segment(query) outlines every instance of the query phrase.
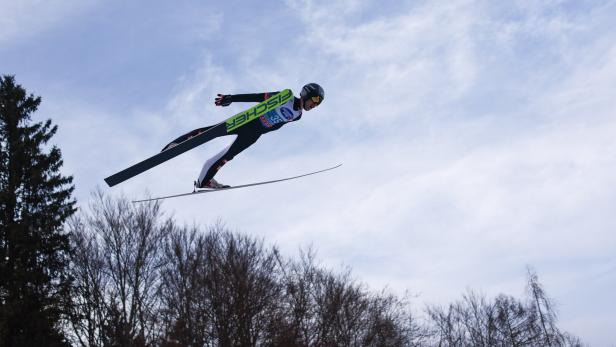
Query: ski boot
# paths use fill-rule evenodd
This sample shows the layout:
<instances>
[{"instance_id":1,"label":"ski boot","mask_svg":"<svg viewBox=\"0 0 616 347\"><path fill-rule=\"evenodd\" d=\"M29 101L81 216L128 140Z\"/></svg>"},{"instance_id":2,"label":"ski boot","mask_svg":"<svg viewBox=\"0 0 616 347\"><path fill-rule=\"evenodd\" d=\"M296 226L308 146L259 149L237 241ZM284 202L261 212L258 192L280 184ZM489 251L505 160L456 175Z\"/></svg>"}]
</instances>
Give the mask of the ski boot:
<instances>
[{"instance_id":1,"label":"ski boot","mask_svg":"<svg viewBox=\"0 0 616 347\"><path fill-rule=\"evenodd\" d=\"M194 183L195 187L195 191L200 188L203 189L203 188L210 189L217 189L230 188L230 186L229 185L225 185L218 182L214 179L213 178L211 179L205 183L200 186L199 187L196 180Z\"/></svg>"}]
</instances>

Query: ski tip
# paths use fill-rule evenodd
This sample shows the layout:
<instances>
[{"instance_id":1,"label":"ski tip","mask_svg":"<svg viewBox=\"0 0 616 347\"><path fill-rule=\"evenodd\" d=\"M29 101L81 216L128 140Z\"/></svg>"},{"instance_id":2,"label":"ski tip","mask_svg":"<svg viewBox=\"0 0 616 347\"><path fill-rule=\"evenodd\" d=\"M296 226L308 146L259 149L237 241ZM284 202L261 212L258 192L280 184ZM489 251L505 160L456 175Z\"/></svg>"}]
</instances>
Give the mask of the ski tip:
<instances>
[{"instance_id":1,"label":"ski tip","mask_svg":"<svg viewBox=\"0 0 616 347\"><path fill-rule=\"evenodd\" d=\"M109 187L113 187L115 184L111 178L112 177L108 177L104 179L105 182Z\"/></svg>"},{"instance_id":2,"label":"ski tip","mask_svg":"<svg viewBox=\"0 0 616 347\"><path fill-rule=\"evenodd\" d=\"M338 163L340 164L337 164L331 167L324 169L321 171L320 172L332 170L340 167L344 164L342 163Z\"/></svg>"}]
</instances>

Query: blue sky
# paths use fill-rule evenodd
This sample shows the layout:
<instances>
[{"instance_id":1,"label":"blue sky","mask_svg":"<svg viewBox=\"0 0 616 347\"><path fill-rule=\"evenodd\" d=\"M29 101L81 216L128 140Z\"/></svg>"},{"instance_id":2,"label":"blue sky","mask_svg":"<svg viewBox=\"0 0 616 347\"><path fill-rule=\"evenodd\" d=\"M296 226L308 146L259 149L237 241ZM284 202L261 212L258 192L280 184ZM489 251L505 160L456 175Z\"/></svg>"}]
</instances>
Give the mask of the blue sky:
<instances>
[{"instance_id":1,"label":"blue sky","mask_svg":"<svg viewBox=\"0 0 616 347\"><path fill-rule=\"evenodd\" d=\"M277 244L286 255L295 255L300 246L314 245L324 263L332 267L351 266L355 275L375 289L419 293L416 304L450 302L470 287L492 296L501 292L523 295L526 265L534 266L547 290L559 304L561 326L597 346L616 344L612 327L616 304L616 223L612 213L616 208L616 1L316 1L294 0L274 2L227 1L214 4L198 1L155 1L126 3L121 1L0 1L0 73L16 74L17 82L44 100L36 119L51 118L61 127L55 139L65 158L64 172L74 175L80 205L86 206L91 192L98 185L110 194L136 197L172 194L189 190L204 161L232 140L218 139L112 189L104 187L103 178L154 153L183 132L219 121L250 106L242 103L219 109L212 104L216 93L251 93L292 88L297 94L304 83L317 81L326 89L326 102L300 120L264 137L222 169L217 178L224 183L238 184L302 173L342 162L342 168L300 181L168 201L163 206L182 223L210 224L220 217L229 227Z\"/></svg>"}]
</instances>

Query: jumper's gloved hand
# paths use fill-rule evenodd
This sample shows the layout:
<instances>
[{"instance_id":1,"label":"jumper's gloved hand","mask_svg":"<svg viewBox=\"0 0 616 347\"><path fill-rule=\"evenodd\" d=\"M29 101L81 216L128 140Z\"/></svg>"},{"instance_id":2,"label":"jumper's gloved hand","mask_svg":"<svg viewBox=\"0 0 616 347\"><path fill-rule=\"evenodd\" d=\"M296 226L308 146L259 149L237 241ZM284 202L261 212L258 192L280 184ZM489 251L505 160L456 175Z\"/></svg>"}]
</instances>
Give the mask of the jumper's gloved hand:
<instances>
[{"instance_id":1,"label":"jumper's gloved hand","mask_svg":"<svg viewBox=\"0 0 616 347\"><path fill-rule=\"evenodd\" d=\"M216 94L218 95L215 99L215 105L218 106L227 106L231 104L232 103L231 99L231 95Z\"/></svg>"}]
</instances>

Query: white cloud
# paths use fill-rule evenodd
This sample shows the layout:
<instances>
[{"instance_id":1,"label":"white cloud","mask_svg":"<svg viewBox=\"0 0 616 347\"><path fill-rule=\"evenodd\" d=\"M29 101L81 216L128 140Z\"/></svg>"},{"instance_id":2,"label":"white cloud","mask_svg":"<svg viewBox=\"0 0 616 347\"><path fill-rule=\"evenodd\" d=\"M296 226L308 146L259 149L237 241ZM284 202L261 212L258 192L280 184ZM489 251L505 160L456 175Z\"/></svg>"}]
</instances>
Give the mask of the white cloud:
<instances>
[{"instance_id":1,"label":"white cloud","mask_svg":"<svg viewBox=\"0 0 616 347\"><path fill-rule=\"evenodd\" d=\"M59 2L53 2L41 0L26 0L20 1L2 0L0 3L0 36L0 44L6 45L18 41L23 40L42 33L54 26L60 24L68 18L73 17L95 6L99 2L96 0L91 0L85 1L71 0Z\"/></svg>"}]
</instances>

